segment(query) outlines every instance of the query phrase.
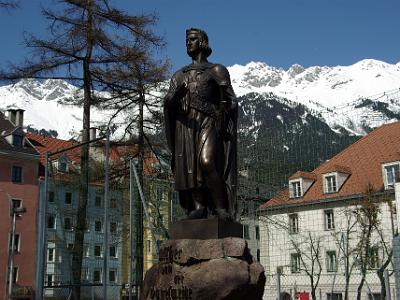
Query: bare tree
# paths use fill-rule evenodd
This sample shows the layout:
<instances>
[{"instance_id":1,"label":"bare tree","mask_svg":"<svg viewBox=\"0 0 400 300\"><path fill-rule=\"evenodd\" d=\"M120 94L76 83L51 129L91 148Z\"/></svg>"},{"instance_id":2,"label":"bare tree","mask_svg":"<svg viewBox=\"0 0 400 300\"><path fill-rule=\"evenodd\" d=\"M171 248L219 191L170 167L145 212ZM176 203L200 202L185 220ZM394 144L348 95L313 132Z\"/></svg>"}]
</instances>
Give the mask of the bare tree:
<instances>
[{"instance_id":1,"label":"bare tree","mask_svg":"<svg viewBox=\"0 0 400 300\"><path fill-rule=\"evenodd\" d=\"M379 237L379 248L383 248L382 257L379 261L379 267L376 272L380 281L381 285L381 298L386 300L386 288L384 276L384 272L387 267L392 264L393 250L391 246L391 241L395 235L394 222L394 213L395 209L392 202L393 200L388 194L384 193L383 195L378 196L376 200L375 205L379 205L377 200L382 203L384 203L388 206L390 214L392 228L390 236L385 235L380 225L381 225L378 220L374 225L375 229Z\"/></svg>"},{"instance_id":2,"label":"bare tree","mask_svg":"<svg viewBox=\"0 0 400 300\"><path fill-rule=\"evenodd\" d=\"M316 292L320 279L322 270L321 259L321 248L322 238L319 236L313 236L311 232L309 232L306 238L300 240L296 240L292 239L291 243L300 259L301 265L300 270L304 271L309 278L310 282L311 292L311 296L313 300L317 300Z\"/></svg>"},{"instance_id":3,"label":"bare tree","mask_svg":"<svg viewBox=\"0 0 400 300\"><path fill-rule=\"evenodd\" d=\"M344 227L339 229L335 229L332 234L335 240L336 244L338 248L338 260L343 262L345 279L345 300L349 300L349 294L348 296L350 282L352 274L354 270L358 265L357 258L359 254L359 250L358 246L354 247L351 241L357 239L357 229L358 221L354 213L353 209L349 208L345 208L343 212L344 220Z\"/></svg>"},{"instance_id":4,"label":"bare tree","mask_svg":"<svg viewBox=\"0 0 400 300\"><path fill-rule=\"evenodd\" d=\"M358 225L360 229L357 243L355 247L357 254L356 260L355 261L361 273L361 277L360 282L357 288L357 300L360 300L362 295L362 290L365 283L367 273L370 263L369 254L370 256L371 242L371 238L376 225L378 221L379 208L376 204L374 198L374 192L371 185L368 185L363 199L361 205L356 208L353 212L357 220Z\"/></svg>"}]
</instances>

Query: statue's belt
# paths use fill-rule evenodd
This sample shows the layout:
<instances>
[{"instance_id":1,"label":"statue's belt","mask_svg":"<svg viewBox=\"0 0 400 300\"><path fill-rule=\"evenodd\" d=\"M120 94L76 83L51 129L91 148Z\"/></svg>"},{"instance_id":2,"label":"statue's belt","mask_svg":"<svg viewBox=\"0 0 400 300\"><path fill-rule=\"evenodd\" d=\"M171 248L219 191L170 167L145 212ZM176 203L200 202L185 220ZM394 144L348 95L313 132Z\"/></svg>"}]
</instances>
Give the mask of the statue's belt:
<instances>
[{"instance_id":1,"label":"statue's belt","mask_svg":"<svg viewBox=\"0 0 400 300\"><path fill-rule=\"evenodd\" d=\"M202 98L201 95L198 95L198 96L194 98L190 98L188 102L188 106L201 112L215 119L217 118L217 115L216 110L214 104L210 102L205 100L206 99L200 99Z\"/></svg>"}]
</instances>

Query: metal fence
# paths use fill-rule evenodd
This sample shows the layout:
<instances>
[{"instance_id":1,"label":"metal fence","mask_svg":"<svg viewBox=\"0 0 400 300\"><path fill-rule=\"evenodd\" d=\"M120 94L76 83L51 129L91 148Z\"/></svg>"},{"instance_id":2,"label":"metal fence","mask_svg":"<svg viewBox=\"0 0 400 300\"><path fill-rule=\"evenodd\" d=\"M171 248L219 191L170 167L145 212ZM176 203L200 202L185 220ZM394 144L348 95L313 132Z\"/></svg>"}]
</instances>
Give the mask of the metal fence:
<instances>
[{"instance_id":1,"label":"metal fence","mask_svg":"<svg viewBox=\"0 0 400 300\"><path fill-rule=\"evenodd\" d=\"M258 210L260 205L283 189L288 188L289 177L298 170L310 171L357 140L358 136L346 135L332 129L316 117L308 117L301 108L296 108L303 115L285 123L281 119L289 116L274 116L270 123L252 133L245 121L239 126L238 155L238 190L237 217L244 225L244 235L253 256L263 264L266 274L265 299L337 300L346 299L383 299L384 294L394 296L394 272L392 239L397 232L394 192L375 194L373 200L363 195L350 199L295 206L282 206ZM145 152L142 180L137 166L138 150L134 143L110 143L102 138L89 142L90 162L87 185L83 185L80 157L82 144L75 144L60 152L52 153L48 156L46 177L41 182L39 231L43 233L40 237L41 269L38 274L45 299L69 299L78 285L82 299L127 299L131 295L139 292L142 274L157 261L157 248L163 240L168 238L168 228L171 222L183 216L178 197L174 191L168 164L150 150ZM374 216L364 212L367 205L375 207L374 227L369 231L366 221ZM85 216L82 244L77 246L76 236L80 229L78 220ZM79 281L76 277L76 252L82 253ZM87 194L85 215L79 206L83 194ZM282 114L292 108L290 103L281 107ZM275 100L264 100L269 105L277 105ZM143 260L143 270L139 264Z\"/></svg>"},{"instance_id":2,"label":"metal fence","mask_svg":"<svg viewBox=\"0 0 400 300\"><path fill-rule=\"evenodd\" d=\"M182 215L177 196L173 191L169 172L165 171L165 164L151 151L144 152L143 177L139 176L138 153L137 144L126 142L122 143L110 142L105 138L92 140L89 144L89 157L88 180L85 187L82 179L81 152L83 145L75 142L64 143L65 150L48 153L46 173L40 184L40 208L38 266L39 299L73 299L77 289L81 299L129 299L130 295L134 300L139 292L143 274L138 274L138 269L144 272L151 267L158 258L157 249L162 240L168 239L168 227L171 221ZM79 243L79 221L84 217L83 237ZM80 266L80 277L77 281L77 266ZM84 206L86 214L81 214ZM82 193L86 195L82 200ZM83 201L87 202L82 206Z\"/></svg>"}]
</instances>

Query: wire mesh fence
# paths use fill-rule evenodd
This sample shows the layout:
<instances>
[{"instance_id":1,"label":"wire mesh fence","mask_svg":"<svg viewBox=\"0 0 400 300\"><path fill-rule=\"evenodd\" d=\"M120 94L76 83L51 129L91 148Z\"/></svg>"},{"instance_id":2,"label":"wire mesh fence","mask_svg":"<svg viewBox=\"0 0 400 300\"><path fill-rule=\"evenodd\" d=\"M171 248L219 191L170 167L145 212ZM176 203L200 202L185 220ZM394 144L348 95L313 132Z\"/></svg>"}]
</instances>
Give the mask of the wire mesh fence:
<instances>
[{"instance_id":1,"label":"wire mesh fence","mask_svg":"<svg viewBox=\"0 0 400 300\"><path fill-rule=\"evenodd\" d=\"M105 170L106 148L107 141L99 139L89 144L89 165L86 184L82 176L81 158L82 144L64 141L62 147L68 150L50 153L47 162L47 174L41 182L41 203L43 244L38 251L43 254L39 276L43 279L43 299L74 299L77 289L81 299L127 299L129 295L129 281L134 287L140 286L140 274L136 274L138 269L147 270L158 260L156 249L162 241L168 238L168 227L171 221L180 217L182 213L176 193L172 189L170 173L163 171L162 162L150 151L146 152L144 157L143 172L144 176L139 180L137 176L139 166L137 162L138 148L132 143L111 143L109 153L109 166ZM142 231L138 233L138 223L144 224ZM131 292L134 297L138 290L133 288ZM80 228L80 219L84 219L84 226ZM108 171L108 183L106 187L106 175ZM142 267L138 266L139 261L143 262ZM78 239L80 232L83 237ZM129 168L136 168L134 172Z\"/></svg>"},{"instance_id":2,"label":"wire mesh fence","mask_svg":"<svg viewBox=\"0 0 400 300\"><path fill-rule=\"evenodd\" d=\"M282 299L394 299L395 278L393 257L397 250L392 247L393 239L398 233L394 186L395 178L399 173L399 155L395 153L398 148L398 123L387 125L378 130L371 132L373 128L381 126L386 114L378 106L386 107L392 103L399 103L399 90L365 99L359 99L335 110L323 112L321 117L294 103L277 100L273 95L253 97L251 103L242 98L243 120L239 135L239 183L238 202L241 221L244 225L244 235L254 257L260 260L266 271L266 283L264 299L278 299L279 291ZM332 117L339 117L336 127L329 122ZM373 112L363 111L372 107ZM361 138L369 132L368 138ZM340 151L350 147L345 153Z\"/></svg>"},{"instance_id":3,"label":"wire mesh fence","mask_svg":"<svg viewBox=\"0 0 400 300\"><path fill-rule=\"evenodd\" d=\"M358 135L346 134L339 128L333 129L301 107L295 107L299 115L292 115L293 103L277 103L275 98L259 99L259 101L277 108L269 118L270 122L253 129L247 122L257 123L265 111L252 112L252 121L244 115L249 108L243 101L238 144L238 186L237 219L244 224L244 235L253 256L263 264L266 276L265 299L296 299L382 299L390 291L394 295L394 275L392 238L397 233L394 191L384 187L385 175L381 176L382 185L369 194L366 186L356 187L363 192L346 197L323 197L307 203L295 203L303 197L289 197L297 192L295 182L301 182L300 188L306 188L309 178L299 177L292 183L291 176L300 170L309 173L339 152L360 139ZM143 177L137 179L132 172L132 167L136 168L136 175L141 173L141 166L137 163L138 149L136 144L128 142L121 143L111 142L109 149L109 169L105 169L106 142L101 139L89 143L89 163L85 179L81 176L85 170L81 165L82 146L72 141L59 147L69 149L50 156L47 163L47 179L41 181L41 210L44 214L43 224L44 242L40 253L44 253L42 271L44 299L71 299L78 286L81 299L127 299L130 293L138 293L138 288L131 290L129 282L136 288L141 284L139 277L157 261L157 247L167 238L170 223L183 217L184 213L179 204L178 194L174 190L168 163L152 149L144 151ZM352 175L342 168L334 170L336 181L331 181L330 189L344 183L356 186L360 182L352 183L348 178ZM284 189L290 202L258 208L268 200L276 198ZM378 160L379 173L386 174L386 161ZM355 155L355 164L361 164L365 157L364 153ZM400 157L393 155L392 161L400 161ZM110 181L106 188L106 173ZM137 264L143 260L143 269ZM388 280L384 275L388 270Z\"/></svg>"}]
</instances>

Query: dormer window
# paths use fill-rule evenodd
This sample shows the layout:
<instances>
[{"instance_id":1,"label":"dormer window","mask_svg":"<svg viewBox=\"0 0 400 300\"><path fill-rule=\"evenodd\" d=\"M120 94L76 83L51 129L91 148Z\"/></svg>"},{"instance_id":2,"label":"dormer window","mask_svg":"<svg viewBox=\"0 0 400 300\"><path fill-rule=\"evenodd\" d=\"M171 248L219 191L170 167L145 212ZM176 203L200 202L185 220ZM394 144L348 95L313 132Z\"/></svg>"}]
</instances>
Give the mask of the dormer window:
<instances>
[{"instance_id":1,"label":"dormer window","mask_svg":"<svg viewBox=\"0 0 400 300\"><path fill-rule=\"evenodd\" d=\"M59 162L58 165L58 170L61 172L67 172L67 163L65 162Z\"/></svg>"},{"instance_id":2,"label":"dormer window","mask_svg":"<svg viewBox=\"0 0 400 300\"><path fill-rule=\"evenodd\" d=\"M351 174L351 169L347 167L338 165L334 165L330 172L323 175L323 192L326 194L339 192L342 187Z\"/></svg>"},{"instance_id":3,"label":"dormer window","mask_svg":"<svg viewBox=\"0 0 400 300\"><path fill-rule=\"evenodd\" d=\"M324 175L324 193L334 193L338 191L337 178L336 174L326 174L328 175Z\"/></svg>"},{"instance_id":4,"label":"dormer window","mask_svg":"<svg viewBox=\"0 0 400 300\"><path fill-rule=\"evenodd\" d=\"M388 163L383 165L383 174L385 189L393 189L394 187L394 183L396 182L396 178L399 176L400 168L400 162L391 162L393 163Z\"/></svg>"},{"instance_id":5,"label":"dormer window","mask_svg":"<svg viewBox=\"0 0 400 300\"><path fill-rule=\"evenodd\" d=\"M70 160L65 156L61 156L58 160L54 161L54 164L58 172L67 173L69 172L69 166Z\"/></svg>"},{"instance_id":6,"label":"dormer window","mask_svg":"<svg viewBox=\"0 0 400 300\"><path fill-rule=\"evenodd\" d=\"M290 193L291 198L297 198L302 197L302 192L301 181L299 180L295 180L297 181L290 181L290 189L291 193Z\"/></svg>"},{"instance_id":7,"label":"dormer window","mask_svg":"<svg viewBox=\"0 0 400 300\"><path fill-rule=\"evenodd\" d=\"M23 141L24 137L21 135L17 134L13 134L12 138L12 142L13 146L20 147L24 146L23 145Z\"/></svg>"},{"instance_id":8,"label":"dormer window","mask_svg":"<svg viewBox=\"0 0 400 300\"><path fill-rule=\"evenodd\" d=\"M296 173L289 178L289 194L291 199L296 198L300 198L304 196L307 192L315 180L315 174L308 172L301 171L297 171Z\"/></svg>"}]
</instances>

